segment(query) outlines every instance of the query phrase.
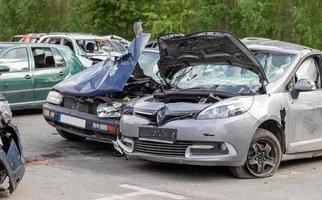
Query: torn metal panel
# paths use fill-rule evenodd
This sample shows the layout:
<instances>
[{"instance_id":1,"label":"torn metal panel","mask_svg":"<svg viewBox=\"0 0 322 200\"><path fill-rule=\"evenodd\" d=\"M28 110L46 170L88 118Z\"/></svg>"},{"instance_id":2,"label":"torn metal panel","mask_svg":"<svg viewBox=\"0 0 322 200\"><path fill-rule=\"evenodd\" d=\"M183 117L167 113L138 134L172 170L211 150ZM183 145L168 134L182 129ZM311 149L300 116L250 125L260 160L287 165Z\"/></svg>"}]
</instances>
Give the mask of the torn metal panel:
<instances>
[{"instance_id":1,"label":"torn metal panel","mask_svg":"<svg viewBox=\"0 0 322 200\"><path fill-rule=\"evenodd\" d=\"M121 92L128 81L133 72L135 66L138 61L141 54L145 46L149 39L150 34L142 33L133 40L129 48L129 53L125 55L116 61L107 60L99 63L86 70L75 75L65 80L54 86L54 89L57 90L66 95L77 96L103 96L108 93L115 92Z\"/></svg>"}]
</instances>

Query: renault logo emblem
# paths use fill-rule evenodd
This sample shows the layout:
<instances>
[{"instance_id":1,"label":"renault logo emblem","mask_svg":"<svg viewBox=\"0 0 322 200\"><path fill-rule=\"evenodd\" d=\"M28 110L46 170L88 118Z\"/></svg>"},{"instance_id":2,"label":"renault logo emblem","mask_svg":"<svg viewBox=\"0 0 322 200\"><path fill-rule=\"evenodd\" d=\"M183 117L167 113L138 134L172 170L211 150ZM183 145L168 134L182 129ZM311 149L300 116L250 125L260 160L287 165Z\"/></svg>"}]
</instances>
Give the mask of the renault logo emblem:
<instances>
[{"instance_id":1,"label":"renault logo emblem","mask_svg":"<svg viewBox=\"0 0 322 200\"><path fill-rule=\"evenodd\" d=\"M166 116L166 113L168 109L167 107L163 107L157 112L156 117L157 125L158 125L162 124Z\"/></svg>"}]
</instances>

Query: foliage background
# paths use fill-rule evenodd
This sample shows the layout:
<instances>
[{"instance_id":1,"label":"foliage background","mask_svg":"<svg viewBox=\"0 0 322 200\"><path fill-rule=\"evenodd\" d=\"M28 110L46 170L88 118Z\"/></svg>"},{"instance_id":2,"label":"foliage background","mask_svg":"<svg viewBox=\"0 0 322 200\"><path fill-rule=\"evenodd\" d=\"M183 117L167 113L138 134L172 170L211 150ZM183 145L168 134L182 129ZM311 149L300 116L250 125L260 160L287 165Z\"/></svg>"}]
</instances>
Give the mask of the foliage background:
<instances>
[{"instance_id":1,"label":"foliage background","mask_svg":"<svg viewBox=\"0 0 322 200\"><path fill-rule=\"evenodd\" d=\"M130 39L133 37L132 23L141 19L144 23L144 30L152 33L154 38L163 33L172 32L188 33L193 31L208 30L223 30L232 32L240 37L252 36L269 38L290 41L322 49L322 0L0 0L0 40L8 40L12 35L25 33L36 32L68 31L77 32L90 32L103 35L114 34Z\"/></svg>"}]
</instances>

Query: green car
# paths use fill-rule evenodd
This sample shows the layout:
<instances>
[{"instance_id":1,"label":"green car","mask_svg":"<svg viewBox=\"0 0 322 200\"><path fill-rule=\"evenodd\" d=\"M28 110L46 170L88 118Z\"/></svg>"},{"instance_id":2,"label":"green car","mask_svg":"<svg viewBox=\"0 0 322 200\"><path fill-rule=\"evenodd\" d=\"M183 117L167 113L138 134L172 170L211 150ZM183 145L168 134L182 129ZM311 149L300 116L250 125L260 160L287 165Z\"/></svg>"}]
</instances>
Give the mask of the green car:
<instances>
[{"instance_id":1,"label":"green car","mask_svg":"<svg viewBox=\"0 0 322 200\"><path fill-rule=\"evenodd\" d=\"M65 78L77 73L83 69L83 66L73 53L68 47L56 45L42 44L6 43L0 43L0 93L2 93L9 102L12 110L28 109L35 108L41 108L46 99L48 93L55 84L65 79Z\"/></svg>"}]
</instances>

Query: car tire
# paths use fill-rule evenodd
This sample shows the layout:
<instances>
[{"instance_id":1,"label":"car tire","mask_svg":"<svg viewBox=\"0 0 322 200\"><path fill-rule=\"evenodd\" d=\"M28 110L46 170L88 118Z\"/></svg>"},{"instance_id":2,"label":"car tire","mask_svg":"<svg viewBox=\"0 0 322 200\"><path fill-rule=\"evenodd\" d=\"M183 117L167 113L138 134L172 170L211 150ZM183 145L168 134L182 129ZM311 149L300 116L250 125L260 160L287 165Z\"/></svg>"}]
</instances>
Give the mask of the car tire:
<instances>
[{"instance_id":1,"label":"car tire","mask_svg":"<svg viewBox=\"0 0 322 200\"><path fill-rule=\"evenodd\" d=\"M244 166L236 167L232 167L230 168L233 175L238 178L264 178L273 176L276 172L279 166L282 159L282 152L280 143L274 134L264 129L259 128L256 132L253 138L248 151L247 158Z\"/></svg>"},{"instance_id":2,"label":"car tire","mask_svg":"<svg viewBox=\"0 0 322 200\"><path fill-rule=\"evenodd\" d=\"M71 141L82 141L86 139L87 138L83 137L67 132L62 130L56 129L59 135L66 139L66 140Z\"/></svg>"}]
</instances>

